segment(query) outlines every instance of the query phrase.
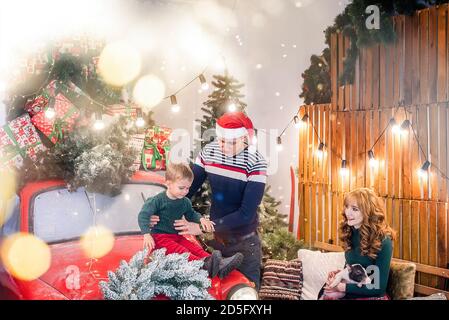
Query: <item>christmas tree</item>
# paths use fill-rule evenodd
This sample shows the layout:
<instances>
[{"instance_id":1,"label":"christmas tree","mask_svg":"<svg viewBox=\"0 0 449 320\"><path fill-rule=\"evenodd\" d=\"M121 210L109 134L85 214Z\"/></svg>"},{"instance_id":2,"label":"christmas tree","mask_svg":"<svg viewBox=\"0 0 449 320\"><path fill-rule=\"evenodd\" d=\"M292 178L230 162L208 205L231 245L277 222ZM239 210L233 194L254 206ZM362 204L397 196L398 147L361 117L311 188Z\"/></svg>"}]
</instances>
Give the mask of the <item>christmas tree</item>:
<instances>
[{"instance_id":1,"label":"christmas tree","mask_svg":"<svg viewBox=\"0 0 449 320\"><path fill-rule=\"evenodd\" d=\"M99 285L106 300L148 300L160 295L163 295L174 300L210 300L214 298L207 291L211 284L207 271L202 269L203 260L188 261L188 253L180 254L173 254L165 255L166 249L160 249L153 252L151 256L151 262L145 263L147 254L147 250L141 251L134 255L129 263L122 261L119 268L114 272L108 272L109 282L101 281Z\"/></svg>"},{"instance_id":2,"label":"christmas tree","mask_svg":"<svg viewBox=\"0 0 449 320\"><path fill-rule=\"evenodd\" d=\"M262 202L258 209L260 221L259 231L261 235L263 256L263 263L268 259L291 260L296 258L298 249L303 247L303 240L297 240L292 233L288 231L288 223L285 221L287 216L280 213L277 207L282 203L269 194L271 187L267 185Z\"/></svg>"}]
</instances>

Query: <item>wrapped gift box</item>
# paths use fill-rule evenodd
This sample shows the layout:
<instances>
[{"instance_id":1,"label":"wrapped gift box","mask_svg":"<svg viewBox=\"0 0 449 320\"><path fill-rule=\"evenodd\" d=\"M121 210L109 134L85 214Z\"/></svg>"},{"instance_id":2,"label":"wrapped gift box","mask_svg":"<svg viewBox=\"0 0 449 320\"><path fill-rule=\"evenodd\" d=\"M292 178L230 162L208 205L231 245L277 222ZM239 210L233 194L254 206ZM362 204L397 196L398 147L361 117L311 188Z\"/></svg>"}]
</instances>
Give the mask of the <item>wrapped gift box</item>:
<instances>
[{"instance_id":1,"label":"wrapped gift box","mask_svg":"<svg viewBox=\"0 0 449 320\"><path fill-rule=\"evenodd\" d=\"M131 117L137 117L137 106L133 105L127 106L120 104L113 104L106 107L105 114L110 116L123 115Z\"/></svg>"},{"instance_id":2,"label":"wrapped gift box","mask_svg":"<svg viewBox=\"0 0 449 320\"><path fill-rule=\"evenodd\" d=\"M54 99L54 107L56 115L50 119L45 116L45 110L42 110L32 117L31 121L34 125L54 143L61 139L64 133L72 131L76 121L80 115L80 111L62 94L58 93Z\"/></svg>"},{"instance_id":3,"label":"wrapped gift box","mask_svg":"<svg viewBox=\"0 0 449 320\"><path fill-rule=\"evenodd\" d=\"M165 170L168 163L169 158L170 144L170 136L172 131L170 128L155 126L146 130L145 139L144 148L142 154L142 164L145 170Z\"/></svg>"},{"instance_id":4,"label":"wrapped gift box","mask_svg":"<svg viewBox=\"0 0 449 320\"><path fill-rule=\"evenodd\" d=\"M7 123L7 124L0 128L0 168L12 168L14 167L19 168L22 166L24 158L28 157L35 160L36 156L39 151L44 151L45 147L43 146L38 134L34 127L28 114L25 114Z\"/></svg>"}]
</instances>

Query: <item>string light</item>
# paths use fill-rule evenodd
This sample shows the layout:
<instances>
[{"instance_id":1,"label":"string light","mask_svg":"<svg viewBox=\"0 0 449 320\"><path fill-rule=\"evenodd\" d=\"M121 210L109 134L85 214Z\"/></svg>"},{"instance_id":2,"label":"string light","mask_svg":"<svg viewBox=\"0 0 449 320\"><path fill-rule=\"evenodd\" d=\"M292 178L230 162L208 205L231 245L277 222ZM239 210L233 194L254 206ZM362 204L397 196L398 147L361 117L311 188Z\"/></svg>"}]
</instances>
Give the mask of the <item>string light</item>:
<instances>
[{"instance_id":1,"label":"string light","mask_svg":"<svg viewBox=\"0 0 449 320\"><path fill-rule=\"evenodd\" d=\"M316 156L321 159L322 159L324 155L324 151L325 145L322 141L319 145L319 146L316 152Z\"/></svg>"},{"instance_id":2,"label":"string light","mask_svg":"<svg viewBox=\"0 0 449 320\"><path fill-rule=\"evenodd\" d=\"M56 116L56 112L53 106L54 106L54 99L50 99L49 104L45 111L45 117L48 119L52 119Z\"/></svg>"},{"instance_id":3,"label":"string light","mask_svg":"<svg viewBox=\"0 0 449 320\"><path fill-rule=\"evenodd\" d=\"M281 151L283 150L282 141L281 137L279 137L281 136L277 137L277 148L276 146L277 151Z\"/></svg>"},{"instance_id":4,"label":"string light","mask_svg":"<svg viewBox=\"0 0 449 320\"><path fill-rule=\"evenodd\" d=\"M233 102L229 104L228 107L228 111L233 112L235 112L237 108L235 104L235 102L234 104Z\"/></svg>"},{"instance_id":5,"label":"string light","mask_svg":"<svg viewBox=\"0 0 449 320\"><path fill-rule=\"evenodd\" d=\"M105 125L102 119L102 114L98 112L96 112L95 115L94 129L98 131L104 129Z\"/></svg>"},{"instance_id":6,"label":"string light","mask_svg":"<svg viewBox=\"0 0 449 320\"><path fill-rule=\"evenodd\" d=\"M400 132L403 136L408 134L408 130L410 126L410 122L407 118L406 121L405 119L401 125L401 128Z\"/></svg>"},{"instance_id":7,"label":"string light","mask_svg":"<svg viewBox=\"0 0 449 320\"><path fill-rule=\"evenodd\" d=\"M170 96L171 104L171 109L173 113L175 113L179 112L180 108L180 107L177 102L176 96L175 95L171 95L173 96Z\"/></svg>"},{"instance_id":8,"label":"string light","mask_svg":"<svg viewBox=\"0 0 449 320\"><path fill-rule=\"evenodd\" d=\"M399 134L401 130L400 129L399 125L397 123L394 118L391 118L389 122L389 126L391 126L392 130L393 133L395 134Z\"/></svg>"},{"instance_id":9,"label":"string light","mask_svg":"<svg viewBox=\"0 0 449 320\"><path fill-rule=\"evenodd\" d=\"M145 125L145 121L142 116L142 111L139 107L139 109L137 109L137 113L136 126L140 128L141 128Z\"/></svg>"},{"instance_id":10,"label":"string light","mask_svg":"<svg viewBox=\"0 0 449 320\"><path fill-rule=\"evenodd\" d=\"M429 169L431 164L427 159L422 166L418 171L418 174L421 179L426 180L427 180L429 172Z\"/></svg>"},{"instance_id":11,"label":"string light","mask_svg":"<svg viewBox=\"0 0 449 320\"><path fill-rule=\"evenodd\" d=\"M349 169L347 167L347 160L342 160L341 165L340 172L340 176L341 174L342 178L347 178L349 175Z\"/></svg>"},{"instance_id":12,"label":"string light","mask_svg":"<svg viewBox=\"0 0 449 320\"><path fill-rule=\"evenodd\" d=\"M369 161L369 165L374 169L378 167L378 160L375 158L374 153L372 150L369 150L368 153Z\"/></svg>"},{"instance_id":13,"label":"string light","mask_svg":"<svg viewBox=\"0 0 449 320\"><path fill-rule=\"evenodd\" d=\"M301 123L298 116L295 115L294 118L295 128L299 129L301 127Z\"/></svg>"},{"instance_id":14,"label":"string light","mask_svg":"<svg viewBox=\"0 0 449 320\"><path fill-rule=\"evenodd\" d=\"M209 89L209 85L206 81L205 76L202 74L200 74L198 78L199 78L201 85L201 89L203 90L207 90Z\"/></svg>"}]
</instances>

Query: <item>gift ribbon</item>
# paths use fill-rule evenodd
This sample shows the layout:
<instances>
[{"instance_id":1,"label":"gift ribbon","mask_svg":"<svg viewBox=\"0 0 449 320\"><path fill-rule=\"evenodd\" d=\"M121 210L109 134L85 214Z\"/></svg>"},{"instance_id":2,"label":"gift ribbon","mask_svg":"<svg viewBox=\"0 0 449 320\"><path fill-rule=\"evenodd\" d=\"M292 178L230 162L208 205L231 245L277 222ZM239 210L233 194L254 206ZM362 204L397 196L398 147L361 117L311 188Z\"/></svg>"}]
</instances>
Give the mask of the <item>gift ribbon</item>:
<instances>
[{"instance_id":1,"label":"gift ribbon","mask_svg":"<svg viewBox=\"0 0 449 320\"><path fill-rule=\"evenodd\" d=\"M158 149L156 143L150 143L146 141L144 143L144 147L143 149L141 158L143 167L144 167L145 171L149 171L150 170L147 165L147 159L148 157L144 150L148 150L152 149L153 151L151 162L151 169L155 169L156 167L156 162L157 160L161 160L163 158Z\"/></svg>"},{"instance_id":2,"label":"gift ribbon","mask_svg":"<svg viewBox=\"0 0 449 320\"><path fill-rule=\"evenodd\" d=\"M71 116L76 112L79 110L74 106L72 106L64 115L62 118L59 118L55 120L51 134L48 137L51 141L53 137L56 137L56 141L58 141L63 138L63 127L67 126L67 122L65 120Z\"/></svg>"}]
</instances>

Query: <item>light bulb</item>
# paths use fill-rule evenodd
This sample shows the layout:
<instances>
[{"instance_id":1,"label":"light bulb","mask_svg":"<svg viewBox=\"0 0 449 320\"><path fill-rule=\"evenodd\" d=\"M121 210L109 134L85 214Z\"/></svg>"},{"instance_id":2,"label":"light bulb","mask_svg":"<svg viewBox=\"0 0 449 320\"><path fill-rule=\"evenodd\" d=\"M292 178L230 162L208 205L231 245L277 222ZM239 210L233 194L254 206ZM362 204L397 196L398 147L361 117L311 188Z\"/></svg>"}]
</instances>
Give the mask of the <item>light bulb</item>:
<instances>
[{"instance_id":1,"label":"light bulb","mask_svg":"<svg viewBox=\"0 0 449 320\"><path fill-rule=\"evenodd\" d=\"M94 124L94 129L96 130L100 130L104 129L105 125L103 121L101 120L96 120Z\"/></svg>"},{"instance_id":2,"label":"light bulb","mask_svg":"<svg viewBox=\"0 0 449 320\"><path fill-rule=\"evenodd\" d=\"M95 115L95 119L96 119L93 126L95 130L99 131L100 130L104 129L105 125L102 119L102 115L100 113L96 113Z\"/></svg>"},{"instance_id":3,"label":"light bulb","mask_svg":"<svg viewBox=\"0 0 449 320\"><path fill-rule=\"evenodd\" d=\"M340 175L344 178L348 177L349 175L349 169L347 167L347 162L346 160L342 160L342 162L340 170Z\"/></svg>"},{"instance_id":4,"label":"light bulb","mask_svg":"<svg viewBox=\"0 0 449 320\"><path fill-rule=\"evenodd\" d=\"M55 109L51 107L50 107L45 110L45 117L48 119L53 119L55 117L56 113Z\"/></svg>"},{"instance_id":5,"label":"light bulb","mask_svg":"<svg viewBox=\"0 0 449 320\"><path fill-rule=\"evenodd\" d=\"M145 121L142 117L138 117L136 120L136 126L141 128L142 127L145 125Z\"/></svg>"},{"instance_id":6,"label":"light bulb","mask_svg":"<svg viewBox=\"0 0 449 320\"><path fill-rule=\"evenodd\" d=\"M228 105L228 109L230 112L234 112L236 111L236 107L235 103L232 103Z\"/></svg>"},{"instance_id":7,"label":"light bulb","mask_svg":"<svg viewBox=\"0 0 449 320\"><path fill-rule=\"evenodd\" d=\"M320 144L316 152L316 156L320 158L321 159L323 158L324 154L324 147L325 147L324 143L320 143Z\"/></svg>"},{"instance_id":8,"label":"light bulb","mask_svg":"<svg viewBox=\"0 0 449 320\"><path fill-rule=\"evenodd\" d=\"M405 136L406 135L407 135L409 131L410 121L408 120L404 120L402 124L401 123L400 131L401 135Z\"/></svg>"},{"instance_id":9,"label":"light bulb","mask_svg":"<svg viewBox=\"0 0 449 320\"><path fill-rule=\"evenodd\" d=\"M378 167L379 162L378 161L374 156L374 154L372 150L370 150L369 152L368 150L369 163L370 167L374 169Z\"/></svg>"},{"instance_id":10,"label":"light bulb","mask_svg":"<svg viewBox=\"0 0 449 320\"><path fill-rule=\"evenodd\" d=\"M208 90L209 86L209 84L207 83L205 78L203 74L202 73L199 77L199 79L201 83L201 88L204 90Z\"/></svg>"},{"instance_id":11,"label":"light bulb","mask_svg":"<svg viewBox=\"0 0 449 320\"><path fill-rule=\"evenodd\" d=\"M170 96L170 98L172 107L171 105L171 111L174 113L176 113L180 111L180 107L177 102L176 96L174 95Z\"/></svg>"},{"instance_id":12,"label":"light bulb","mask_svg":"<svg viewBox=\"0 0 449 320\"><path fill-rule=\"evenodd\" d=\"M277 137L277 145L276 147L277 151L281 151L283 150L282 141L281 137Z\"/></svg>"},{"instance_id":13,"label":"light bulb","mask_svg":"<svg viewBox=\"0 0 449 320\"><path fill-rule=\"evenodd\" d=\"M426 180L427 180L429 173L429 169L431 164L427 159L426 161L418 171L418 174L421 179Z\"/></svg>"}]
</instances>

